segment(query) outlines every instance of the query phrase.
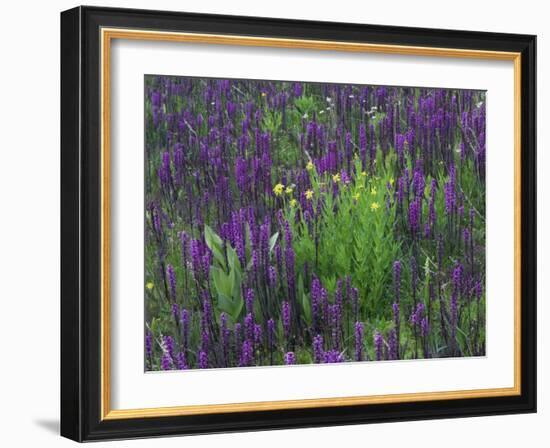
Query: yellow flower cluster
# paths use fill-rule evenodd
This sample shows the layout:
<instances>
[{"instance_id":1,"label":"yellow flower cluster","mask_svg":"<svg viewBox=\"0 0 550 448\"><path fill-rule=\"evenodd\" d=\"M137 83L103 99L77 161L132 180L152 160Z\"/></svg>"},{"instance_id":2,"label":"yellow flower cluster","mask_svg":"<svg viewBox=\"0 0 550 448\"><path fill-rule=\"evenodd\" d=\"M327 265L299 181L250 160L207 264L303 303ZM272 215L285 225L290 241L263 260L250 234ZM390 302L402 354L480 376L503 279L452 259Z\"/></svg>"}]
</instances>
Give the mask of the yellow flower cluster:
<instances>
[{"instance_id":1,"label":"yellow flower cluster","mask_svg":"<svg viewBox=\"0 0 550 448\"><path fill-rule=\"evenodd\" d=\"M312 190L308 190L305 192L305 196L307 200L312 200L313 196L313 192Z\"/></svg>"},{"instance_id":2,"label":"yellow flower cluster","mask_svg":"<svg viewBox=\"0 0 550 448\"><path fill-rule=\"evenodd\" d=\"M380 206L378 202L373 202L370 206L370 210L373 211L373 212L378 210Z\"/></svg>"},{"instance_id":3,"label":"yellow flower cluster","mask_svg":"<svg viewBox=\"0 0 550 448\"><path fill-rule=\"evenodd\" d=\"M340 182L341 179L340 174L341 173L337 173L332 176L332 178L334 183L336 183Z\"/></svg>"},{"instance_id":4,"label":"yellow flower cluster","mask_svg":"<svg viewBox=\"0 0 550 448\"><path fill-rule=\"evenodd\" d=\"M274 186L273 191L276 196L280 196L283 192L284 188L284 185L280 183L279 183Z\"/></svg>"},{"instance_id":5,"label":"yellow flower cluster","mask_svg":"<svg viewBox=\"0 0 550 448\"><path fill-rule=\"evenodd\" d=\"M306 166L306 168L309 172L310 171L314 170L314 164L310 161L309 160Z\"/></svg>"},{"instance_id":6,"label":"yellow flower cluster","mask_svg":"<svg viewBox=\"0 0 550 448\"><path fill-rule=\"evenodd\" d=\"M146 287L148 290L152 290L154 287L154 283L152 282L148 282L147 284L146 282Z\"/></svg>"}]
</instances>

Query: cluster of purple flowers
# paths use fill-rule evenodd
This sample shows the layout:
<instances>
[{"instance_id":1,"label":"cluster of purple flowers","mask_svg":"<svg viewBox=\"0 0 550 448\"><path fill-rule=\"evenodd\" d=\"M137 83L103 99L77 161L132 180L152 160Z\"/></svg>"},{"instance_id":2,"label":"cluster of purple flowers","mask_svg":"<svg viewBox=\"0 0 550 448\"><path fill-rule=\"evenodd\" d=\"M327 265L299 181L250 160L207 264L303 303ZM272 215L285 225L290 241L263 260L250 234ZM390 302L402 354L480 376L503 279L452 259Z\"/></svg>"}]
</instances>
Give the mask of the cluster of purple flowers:
<instances>
[{"instance_id":1,"label":"cluster of purple flowers","mask_svg":"<svg viewBox=\"0 0 550 448\"><path fill-rule=\"evenodd\" d=\"M483 355L485 351L484 253L485 167L485 93L459 90L147 76L145 93L146 143L145 185L146 195L146 283L145 362L147 370L235 367ZM373 250L366 255L384 263L377 279L361 277L354 267L369 260L349 260L349 273L319 271L319 256L338 257L338 253L321 253L320 231L325 214L352 213L353 205L390 222L385 238L397 242L398 253L389 259ZM369 195L380 199L369 199L368 206L359 199ZM353 198L349 207L342 206L345 197ZM312 237L307 244L301 240L305 232Z\"/></svg>"}]
</instances>

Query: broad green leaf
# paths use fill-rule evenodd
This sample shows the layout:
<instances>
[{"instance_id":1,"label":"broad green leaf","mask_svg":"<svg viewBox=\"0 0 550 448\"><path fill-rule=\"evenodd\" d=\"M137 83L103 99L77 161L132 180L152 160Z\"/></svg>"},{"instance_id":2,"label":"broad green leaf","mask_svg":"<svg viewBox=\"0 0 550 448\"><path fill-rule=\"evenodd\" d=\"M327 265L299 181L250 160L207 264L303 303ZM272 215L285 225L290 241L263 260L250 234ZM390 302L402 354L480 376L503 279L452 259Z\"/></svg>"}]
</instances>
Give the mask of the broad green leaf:
<instances>
[{"instance_id":1,"label":"broad green leaf","mask_svg":"<svg viewBox=\"0 0 550 448\"><path fill-rule=\"evenodd\" d=\"M214 252L214 248L217 248L221 253L223 246L223 242L221 238L207 225L205 225L204 231L205 241L210 250Z\"/></svg>"},{"instance_id":2,"label":"broad green leaf","mask_svg":"<svg viewBox=\"0 0 550 448\"><path fill-rule=\"evenodd\" d=\"M225 258L223 254L220 249L219 249L215 246L214 245L211 249L215 259L223 270L226 270L226 265Z\"/></svg>"},{"instance_id":3,"label":"broad green leaf","mask_svg":"<svg viewBox=\"0 0 550 448\"><path fill-rule=\"evenodd\" d=\"M219 310L225 312L230 316L233 321L237 320L242 310L244 302L241 297L235 298L231 298L223 294L218 293L218 299L217 306Z\"/></svg>"},{"instance_id":4,"label":"broad green leaf","mask_svg":"<svg viewBox=\"0 0 550 448\"><path fill-rule=\"evenodd\" d=\"M240 262L237 254L235 249L232 247L228 245L226 249L227 256L229 267L230 269L238 271L240 273L242 270Z\"/></svg>"},{"instance_id":5,"label":"broad green leaf","mask_svg":"<svg viewBox=\"0 0 550 448\"><path fill-rule=\"evenodd\" d=\"M232 281L229 275L227 274L221 269L217 267L211 267L211 277L217 292L229 297L232 295L233 286Z\"/></svg>"}]
</instances>

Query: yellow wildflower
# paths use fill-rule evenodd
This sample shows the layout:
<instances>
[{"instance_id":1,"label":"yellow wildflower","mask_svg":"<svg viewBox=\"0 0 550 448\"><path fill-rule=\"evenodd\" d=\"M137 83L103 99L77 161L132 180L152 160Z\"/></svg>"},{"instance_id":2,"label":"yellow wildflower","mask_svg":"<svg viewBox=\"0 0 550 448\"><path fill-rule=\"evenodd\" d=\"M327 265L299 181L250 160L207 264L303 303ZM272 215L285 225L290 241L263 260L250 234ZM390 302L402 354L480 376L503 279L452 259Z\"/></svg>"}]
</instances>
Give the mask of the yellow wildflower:
<instances>
[{"instance_id":1,"label":"yellow wildflower","mask_svg":"<svg viewBox=\"0 0 550 448\"><path fill-rule=\"evenodd\" d=\"M377 194L377 190L376 187L372 187L370 192L371 194L371 195L375 196Z\"/></svg>"},{"instance_id":2,"label":"yellow wildflower","mask_svg":"<svg viewBox=\"0 0 550 448\"><path fill-rule=\"evenodd\" d=\"M265 97L266 95L265 91L264 93L263 91L261 94L262 97Z\"/></svg>"},{"instance_id":3,"label":"yellow wildflower","mask_svg":"<svg viewBox=\"0 0 550 448\"><path fill-rule=\"evenodd\" d=\"M291 187L287 187L286 186L285 193L289 195L292 194L293 190L293 188Z\"/></svg>"},{"instance_id":4,"label":"yellow wildflower","mask_svg":"<svg viewBox=\"0 0 550 448\"><path fill-rule=\"evenodd\" d=\"M146 282L146 287L148 290L152 290L154 286L154 283L152 282L148 282L147 284Z\"/></svg>"},{"instance_id":5,"label":"yellow wildflower","mask_svg":"<svg viewBox=\"0 0 550 448\"><path fill-rule=\"evenodd\" d=\"M296 207L297 205L297 200L295 199L291 199L289 203L292 208Z\"/></svg>"},{"instance_id":6,"label":"yellow wildflower","mask_svg":"<svg viewBox=\"0 0 550 448\"><path fill-rule=\"evenodd\" d=\"M393 177L389 179L390 186L391 185L395 184L394 183L394 178Z\"/></svg>"},{"instance_id":7,"label":"yellow wildflower","mask_svg":"<svg viewBox=\"0 0 550 448\"><path fill-rule=\"evenodd\" d=\"M378 202L373 202L370 206L370 210L373 211L374 211L378 210L380 206L379 206Z\"/></svg>"},{"instance_id":8,"label":"yellow wildflower","mask_svg":"<svg viewBox=\"0 0 550 448\"><path fill-rule=\"evenodd\" d=\"M306 166L306 168L308 171L312 171L314 168L314 164L310 161L309 160Z\"/></svg>"},{"instance_id":9,"label":"yellow wildflower","mask_svg":"<svg viewBox=\"0 0 550 448\"><path fill-rule=\"evenodd\" d=\"M341 173L336 173L336 174L332 176L333 182L336 183L340 182L341 179L340 174Z\"/></svg>"},{"instance_id":10,"label":"yellow wildflower","mask_svg":"<svg viewBox=\"0 0 550 448\"><path fill-rule=\"evenodd\" d=\"M276 196L280 196L282 194L284 189L284 185L280 183L277 183L273 189L273 191Z\"/></svg>"},{"instance_id":11,"label":"yellow wildflower","mask_svg":"<svg viewBox=\"0 0 550 448\"><path fill-rule=\"evenodd\" d=\"M367 172L366 171L362 171L361 174L361 176L366 177L367 176Z\"/></svg>"},{"instance_id":12,"label":"yellow wildflower","mask_svg":"<svg viewBox=\"0 0 550 448\"><path fill-rule=\"evenodd\" d=\"M358 192L356 193L352 196L355 201L358 201L360 197L360 195Z\"/></svg>"},{"instance_id":13,"label":"yellow wildflower","mask_svg":"<svg viewBox=\"0 0 550 448\"><path fill-rule=\"evenodd\" d=\"M311 200L313 197L313 192L312 190L308 190L305 192L305 196L307 200Z\"/></svg>"}]
</instances>

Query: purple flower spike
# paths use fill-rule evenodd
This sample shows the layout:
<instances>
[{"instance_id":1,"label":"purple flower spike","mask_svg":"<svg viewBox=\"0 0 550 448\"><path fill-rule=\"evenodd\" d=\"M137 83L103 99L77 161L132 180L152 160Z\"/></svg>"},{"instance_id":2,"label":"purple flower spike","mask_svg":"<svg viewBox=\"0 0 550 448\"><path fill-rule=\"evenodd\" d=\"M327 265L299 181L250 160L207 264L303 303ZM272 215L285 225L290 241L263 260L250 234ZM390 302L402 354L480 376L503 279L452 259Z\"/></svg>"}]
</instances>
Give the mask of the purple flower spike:
<instances>
[{"instance_id":1,"label":"purple flower spike","mask_svg":"<svg viewBox=\"0 0 550 448\"><path fill-rule=\"evenodd\" d=\"M290 324L291 320L290 311L290 305L288 301L284 301L282 304L282 312L281 310L282 318L282 322L285 339L286 337L287 339L290 333Z\"/></svg>"},{"instance_id":2,"label":"purple flower spike","mask_svg":"<svg viewBox=\"0 0 550 448\"><path fill-rule=\"evenodd\" d=\"M252 342L248 339L243 342L241 353L240 361L239 365L242 367L250 366L252 364L253 356L253 349Z\"/></svg>"},{"instance_id":3,"label":"purple flower spike","mask_svg":"<svg viewBox=\"0 0 550 448\"><path fill-rule=\"evenodd\" d=\"M168 263L167 270L167 275L170 289L171 299L175 301L177 292L176 291L176 278L174 269L172 265Z\"/></svg>"},{"instance_id":4,"label":"purple flower spike","mask_svg":"<svg viewBox=\"0 0 550 448\"><path fill-rule=\"evenodd\" d=\"M452 281L454 290L458 293L460 292L462 288L463 274L463 270L464 270L463 266L459 263L457 263L453 271L452 276Z\"/></svg>"},{"instance_id":5,"label":"purple flower spike","mask_svg":"<svg viewBox=\"0 0 550 448\"><path fill-rule=\"evenodd\" d=\"M254 343L259 345L262 344L262 340L263 336L262 326L259 324L255 324L253 329Z\"/></svg>"},{"instance_id":6,"label":"purple flower spike","mask_svg":"<svg viewBox=\"0 0 550 448\"><path fill-rule=\"evenodd\" d=\"M355 325L355 360L358 361L362 361L363 359L363 324L360 322L356 322Z\"/></svg>"},{"instance_id":7,"label":"purple flower spike","mask_svg":"<svg viewBox=\"0 0 550 448\"><path fill-rule=\"evenodd\" d=\"M252 313L250 313L245 316L244 326L245 336L248 340L253 340L254 336L254 319Z\"/></svg>"},{"instance_id":8,"label":"purple flower spike","mask_svg":"<svg viewBox=\"0 0 550 448\"><path fill-rule=\"evenodd\" d=\"M463 233L463 240L466 245L469 245L470 243L470 232L468 228L464 228Z\"/></svg>"},{"instance_id":9,"label":"purple flower spike","mask_svg":"<svg viewBox=\"0 0 550 448\"><path fill-rule=\"evenodd\" d=\"M452 183L448 182L449 183L445 183L444 187L445 203L445 208L447 213L453 213L456 207L456 193L454 189L454 185Z\"/></svg>"},{"instance_id":10,"label":"purple flower spike","mask_svg":"<svg viewBox=\"0 0 550 448\"><path fill-rule=\"evenodd\" d=\"M417 234L420 228L421 201L420 198L417 198L409 204L409 226L412 234L415 235Z\"/></svg>"},{"instance_id":11,"label":"purple flower spike","mask_svg":"<svg viewBox=\"0 0 550 448\"><path fill-rule=\"evenodd\" d=\"M393 315L396 326L398 326L400 319L400 313L399 304L397 303L393 303L392 306Z\"/></svg>"},{"instance_id":12,"label":"purple flower spike","mask_svg":"<svg viewBox=\"0 0 550 448\"><path fill-rule=\"evenodd\" d=\"M178 303L173 303L171 307L171 311L172 315L176 321L177 323L180 319L180 313L179 306L176 304Z\"/></svg>"},{"instance_id":13,"label":"purple flower spike","mask_svg":"<svg viewBox=\"0 0 550 448\"><path fill-rule=\"evenodd\" d=\"M170 336L164 336L163 339L163 346L165 353L167 353L172 359L174 356L174 342L172 337Z\"/></svg>"},{"instance_id":14,"label":"purple flower spike","mask_svg":"<svg viewBox=\"0 0 550 448\"><path fill-rule=\"evenodd\" d=\"M189 321L189 313L186 309L182 309L180 315L181 322L182 326L183 345L183 349L186 351L188 349L189 327L190 322Z\"/></svg>"},{"instance_id":15,"label":"purple flower spike","mask_svg":"<svg viewBox=\"0 0 550 448\"><path fill-rule=\"evenodd\" d=\"M254 309L254 292L253 290L249 288L246 293L246 311L248 314L252 314Z\"/></svg>"},{"instance_id":16,"label":"purple flower spike","mask_svg":"<svg viewBox=\"0 0 550 448\"><path fill-rule=\"evenodd\" d=\"M315 363L319 363L323 362L324 358L323 337L319 334L313 338L313 345L314 361Z\"/></svg>"},{"instance_id":17,"label":"purple flower spike","mask_svg":"<svg viewBox=\"0 0 550 448\"><path fill-rule=\"evenodd\" d=\"M399 358L399 346L397 338L397 333L395 329L391 329L389 333L388 338L388 345L389 347L388 352L388 356L390 360L395 360Z\"/></svg>"},{"instance_id":18,"label":"purple flower spike","mask_svg":"<svg viewBox=\"0 0 550 448\"><path fill-rule=\"evenodd\" d=\"M161 361L161 369L164 370L172 370L173 368L173 362L171 357L167 352L163 353Z\"/></svg>"},{"instance_id":19,"label":"purple flower spike","mask_svg":"<svg viewBox=\"0 0 550 448\"><path fill-rule=\"evenodd\" d=\"M430 329L428 319L427 317L423 317L420 323L421 331L421 335L422 337L426 337L428 334Z\"/></svg>"},{"instance_id":20,"label":"purple flower spike","mask_svg":"<svg viewBox=\"0 0 550 448\"><path fill-rule=\"evenodd\" d=\"M199 354L199 362L198 364L200 369L204 369L208 368L208 356L206 352L202 351L200 351Z\"/></svg>"},{"instance_id":21,"label":"purple flower spike","mask_svg":"<svg viewBox=\"0 0 550 448\"><path fill-rule=\"evenodd\" d=\"M377 329L374 334L374 339L375 357L377 361L379 361L383 359L383 352L384 340L382 335Z\"/></svg>"},{"instance_id":22,"label":"purple flower spike","mask_svg":"<svg viewBox=\"0 0 550 448\"><path fill-rule=\"evenodd\" d=\"M273 266L269 266L268 271L268 279L270 288L275 289L277 285L277 271L275 267Z\"/></svg>"},{"instance_id":23,"label":"purple flower spike","mask_svg":"<svg viewBox=\"0 0 550 448\"><path fill-rule=\"evenodd\" d=\"M324 361L326 363L339 363L344 361L344 359L341 353L337 350L331 350L325 352Z\"/></svg>"},{"instance_id":24,"label":"purple flower spike","mask_svg":"<svg viewBox=\"0 0 550 448\"><path fill-rule=\"evenodd\" d=\"M185 354L183 352L179 352L176 358L176 365L178 370L184 370L188 369L188 365L187 363Z\"/></svg>"},{"instance_id":25,"label":"purple flower spike","mask_svg":"<svg viewBox=\"0 0 550 448\"><path fill-rule=\"evenodd\" d=\"M296 364L296 360L294 352L287 352L285 355L285 364L288 365L292 365Z\"/></svg>"},{"instance_id":26,"label":"purple flower spike","mask_svg":"<svg viewBox=\"0 0 550 448\"><path fill-rule=\"evenodd\" d=\"M153 349L153 337L151 332L147 331L146 334L145 341L145 345L146 357L150 359L152 357Z\"/></svg>"}]
</instances>

